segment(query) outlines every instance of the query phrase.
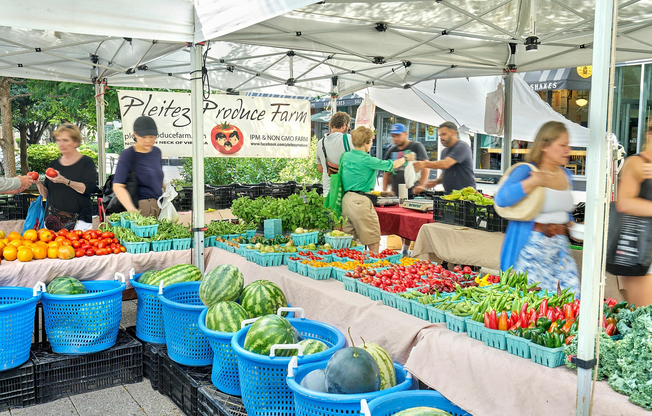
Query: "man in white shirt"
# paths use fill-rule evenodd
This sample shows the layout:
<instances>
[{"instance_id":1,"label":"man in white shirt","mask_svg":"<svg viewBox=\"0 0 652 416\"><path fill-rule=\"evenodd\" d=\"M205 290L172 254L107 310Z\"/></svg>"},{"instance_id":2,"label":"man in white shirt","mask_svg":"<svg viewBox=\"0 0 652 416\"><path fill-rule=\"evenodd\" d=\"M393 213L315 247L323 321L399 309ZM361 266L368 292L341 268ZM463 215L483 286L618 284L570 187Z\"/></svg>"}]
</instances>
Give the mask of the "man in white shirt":
<instances>
[{"instance_id":1,"label":"man in white shirt","mask_svg":"<svg viewBox=\"0 0 652 416\"><path fill-rule=\"evenodd\" d=\"M322 139L318 141L316 159L317 169L322 173L323 193L325 197L330 189L330 174L336 173L338 169L341 156L346 152L354 148L349 133L351 118L347 113L340 111L333 115L329 123L330 133Z\"/></svg>"}]
</instances>

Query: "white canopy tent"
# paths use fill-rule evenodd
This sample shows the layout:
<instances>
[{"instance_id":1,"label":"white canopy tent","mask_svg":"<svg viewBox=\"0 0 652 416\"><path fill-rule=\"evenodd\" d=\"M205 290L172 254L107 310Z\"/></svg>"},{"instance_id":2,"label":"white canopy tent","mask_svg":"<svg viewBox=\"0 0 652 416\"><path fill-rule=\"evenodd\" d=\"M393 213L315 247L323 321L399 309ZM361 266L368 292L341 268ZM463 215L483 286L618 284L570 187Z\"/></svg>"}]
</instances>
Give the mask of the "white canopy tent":
<instances>
[{"instance_id":1,"label":"white canopy tent","mask_svg":"<svg viewBox=\"0 0 652 416\"><path fill-rule=\"evenodd\" d=\"M424 82L410 88L402 90L373 87L357 93L361 95L367 91L377 106L402 117L432 125L438 125L445 121L452 121L461 127L461 131L472 133L484 133L485 101L487 94L496 90L497 86L504 81L502 76L489 76L487 77L459 78ZM589 129L573 123L555 111L536 94L523 80L518 73L514 78L512 138L516 140L533 141L540 126L546 121L555 120L564 122L569 130L571 147L588 147Z\"/></svg>"},{"instance_id":2,"label":"white canopy tent","mask_svg":"<svg viewBox=\"0 0 652 416\"><path fill-rule=\"evenodd\" d=\"M212 89L235 92L258 91L305 96L335 94L343 95L370 86L412 88L431 79L503 74L506 69L517 72L595 64L590 115L589 178L583 288L582 320L579 357L585 360L593 359L593 349L598 310L596 277L601 273L603 224L605 200L604 183L607 155L603 148L606 119L606 65L609 61L610 14L615 0L573 0L476 0L452 1L383 0L325 0L309 5L312 1L294 0L271 2L261 0L180 2L173 0L109 0L100 6L79 0L70 0L56 7L46 0L0 1L0 76L82 82L107 81L108 85L188 89L192 87L195 113L201 105L201 84L195 71L200 71L202 46L195 43L214 38L205 65ZM652 56L652 0L624 0L618 7L618 36L615 60L623 62ZM580 370L578 414L588 414L590 370ZM194 193L203 193L202 150L198 144L195 151ZM193 223L203 225L203 200L195 198ZM509 72L506 82L506 108L511 108L513 80ZM506 145L511 138L511 111L506 115ZM200 260L202 232L197 231L195 243ZM202 123L195 123L194 137L202 137Z\"/></svg>"}]
</instances>

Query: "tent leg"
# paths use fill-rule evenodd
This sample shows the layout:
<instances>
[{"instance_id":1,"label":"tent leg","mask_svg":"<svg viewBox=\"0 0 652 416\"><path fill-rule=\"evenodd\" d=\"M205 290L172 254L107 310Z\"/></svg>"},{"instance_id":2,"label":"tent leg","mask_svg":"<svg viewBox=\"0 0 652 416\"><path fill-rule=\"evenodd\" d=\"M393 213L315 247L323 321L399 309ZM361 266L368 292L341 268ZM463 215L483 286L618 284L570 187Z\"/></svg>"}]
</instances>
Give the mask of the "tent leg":
<instances>
[{"instance_id":1,"label":"tent leg","mask_svg":"<svg viewBox=\"0 0 652 416\"><path fill-rule=\"evenodd\" d=\"M606 143L607 111L609 95L608 82L610 63L614 0L597 0L596 5L593 54L593 71L591 85L591 102L589 113L590 138L587 153L587 181L586 220L583 256L580 317L577 359L587 361L594 359L594 354L599 311L602 302L599 298L603 261L605 225L605 208L608 201L607 179L608 155ZM591 369L578 368L577 400L576 415L590 415L592 374Z\"/></svg>"},{"instance_id":2,"label":"tent leg","mask_svg":"<svg viewBox=\"0 0 652 416\"><path fill-rule=\"evenodd\" d=\"M191 50L191 111L193 146L193 197L192 222L194 242L194 249L193 264L204 273L204 233L202 230L205 224L204 219L204 143L203 114L202 110L203 102L202 68L202 56L203 44L195 44Z\"/></svg>"},{"instance_id":3,"label":"tent leg","mask_svg":"<svg viewBox=\"0 0 652 416\"><path fill-rule=\"evenodd\" d=\"M106 154L104 128L105 123L104 114L105 107L104 104L104 95L106 83L98 80L95 83L96 107L96 122L97 132L98 154L98 182L100 187L104 186L106 179Z\"/></svg>"},{"instance_id":4,"label":"tent leg","mask_svg":"<svg viewBox=\"0 0 652 416\"><path fill-rule=\"evenodd\" d=\"M511 165L511 154L512 132L512 115L514 83L514 72L508 71L505 77L505 89L504 112L504 133L502 145L501 160L501 169L504 174L507 171Z\"/></svg>"}]
</instances>

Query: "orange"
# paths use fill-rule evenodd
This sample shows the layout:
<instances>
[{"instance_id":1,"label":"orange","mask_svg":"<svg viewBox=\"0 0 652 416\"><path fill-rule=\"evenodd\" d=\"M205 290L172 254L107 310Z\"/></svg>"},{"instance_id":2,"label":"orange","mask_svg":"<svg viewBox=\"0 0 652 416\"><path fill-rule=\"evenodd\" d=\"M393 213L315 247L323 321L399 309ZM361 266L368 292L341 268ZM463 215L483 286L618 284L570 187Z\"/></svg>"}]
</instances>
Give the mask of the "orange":
<instances>
[{"instance_id":1,"label":"orange","mask_svg":"<svg viewBox=\"0 0 652 416\"><path fill-rule=\"evenodd\" d=\"M28 248L26 248L18 250L17 257L19 261L24 262L28 262L32 260L33 258L33 254L32 250Z\"/></svg>"},{"instance_id":2,"label":"orange","mask_svg":"<svg viewBox=\"0 0 652 416\"><path fill-rule=\"evenodd\" d=\"M16 259L18 251L17 248L12 245L9 245L3 249L3 257L5 260L12 261Z\"/></svg>"},{"instance_id":3,"label":"orange","mask_svg":"<svg viewBox=\"0 0 652 416\"><path fill-rule=\"evenodd\" d=\"M22 239L22 237L18 232L14 231L12 231L8 236L9 241L12 241L18 239Z\"/></svg>"},{"instance_id":4,"label":"orange","mask_svg":"<svg viewBox=\"0 0 652 416\"><path fill-rule=\"evenodd\" d=\"M47 257L51 259L57 259L58 257L58 247L49 247L47 251Z\"/></svg>"},{"instance_id":5,"label":"orange","mask_svg":"<svg viewBox=\"0 0 652 416\"><path fill-rule=\"evenodd\" d=\"M31 249L34 259L38 260L43 259L47 257L47 249L42 246L38 245L34 245Z\"/></svg>"},{"instance_id":6,"label":"orange","mask_svg":"<svg viewBox=\"0 0 652 416\"><path fill-rule=\"evenodd\" d=\"M38 240L38 236L36 231L32 229L28 229L30 230L26 230L23 234L23 239L30 240L28 241L34 242Z\"/></svg>"},{"instance_id":7,"label":"orange","mask_svg":"<svg viewBox=\"0 0 652 416\"><path fill-rule=\"evenodd\" d=\"M41 241L48 242L52 240L53 239L53 235L51 231L47 230L45 230L39 234L39 238Z\"/></svg>"},{"instance_id":8,"label":"orange","mask_svg":"<svg viewBox=\"0 0 652 416\"><path fill-rule=\"evenodd\" d=\"M70 246L69 245L65 245L58 248L58 258L61 259L65 260L69 260L75 257L75 253L74 249Z\"/></svg>"}]
</instances>

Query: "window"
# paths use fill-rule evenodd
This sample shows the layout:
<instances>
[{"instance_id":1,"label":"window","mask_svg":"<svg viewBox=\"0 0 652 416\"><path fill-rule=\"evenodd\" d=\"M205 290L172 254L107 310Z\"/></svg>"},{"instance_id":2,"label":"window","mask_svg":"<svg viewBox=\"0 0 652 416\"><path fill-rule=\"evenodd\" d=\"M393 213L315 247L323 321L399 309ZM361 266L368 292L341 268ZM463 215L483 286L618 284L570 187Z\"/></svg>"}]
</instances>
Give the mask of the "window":
<instances>
[{"instance_id":1,"label":"window","mask_svg":"<svg viewBox=\"0 0 652 416\"><path fill-rule=\"evenodd\" d=\"M498 137L481 134L476 134L475 139L476 143L474 147L475 151L475 168L485 170L494 170L501 171L502 146L502 138Z\"/></svg>"}]
</instances>

